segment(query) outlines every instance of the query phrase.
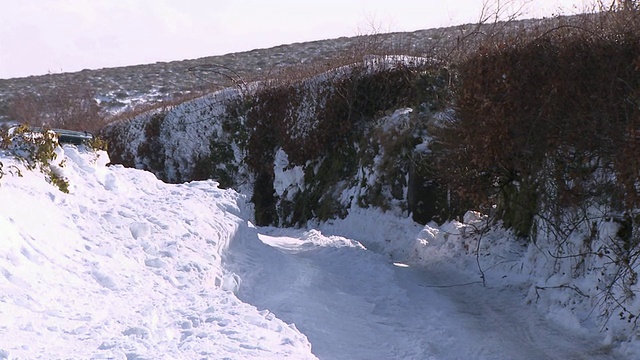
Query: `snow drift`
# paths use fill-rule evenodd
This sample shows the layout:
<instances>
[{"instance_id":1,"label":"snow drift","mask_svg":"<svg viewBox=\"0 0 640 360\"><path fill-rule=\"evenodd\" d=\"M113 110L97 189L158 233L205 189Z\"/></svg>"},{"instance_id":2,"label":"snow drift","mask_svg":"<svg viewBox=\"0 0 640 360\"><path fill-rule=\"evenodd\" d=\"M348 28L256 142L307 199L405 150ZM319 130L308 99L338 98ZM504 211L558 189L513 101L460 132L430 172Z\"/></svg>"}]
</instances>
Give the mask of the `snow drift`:
<instances>
[{"instance_id":1,"label":"snow drift","mask_svg":"<svg viewBox=\"0 0 640 360\"><path fill-rule=\"evenodd\" d=\"M286 324L267 311L261 311L239 300L234 294L240 284L238 276L223 269L222 257L239 230L247 227L244 198L233 191L220 190L214 181L195 182L179 185L164 184L147 172L115 166L105 167L109 160L105 152L91 153L66 145L55 161L70 184L70 194L65 194L45 180L44 174L25 170L21 162L2 157L5 175L0 183L0 198L4 206L0 210L0 319L0 358L10 359L33 358L98 358L135 359L312 358L309 341L292 325Z\"/></svg>"}]
</instances>

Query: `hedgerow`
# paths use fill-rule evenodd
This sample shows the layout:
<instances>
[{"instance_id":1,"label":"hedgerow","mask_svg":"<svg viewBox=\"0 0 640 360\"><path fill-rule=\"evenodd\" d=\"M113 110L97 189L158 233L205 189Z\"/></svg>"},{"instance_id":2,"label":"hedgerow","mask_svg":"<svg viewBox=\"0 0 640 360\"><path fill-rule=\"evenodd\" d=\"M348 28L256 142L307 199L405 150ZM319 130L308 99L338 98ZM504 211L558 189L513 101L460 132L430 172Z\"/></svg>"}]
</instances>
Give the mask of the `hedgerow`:
<instances>
[{"instance_id":1,"label":"hedgerow","mask_svg":"<svg viewBox=\"0 0 640 360\"><path fill-rule=\"evenodd\" d=\"M497 44L482 47L456 66L456 86L455 91L456 119L441 129L438 138L441 154L439 172L458 194L473 201L479 207L498 204L497 217L523 237L529 234L534 218L543 205L560 209L579 205L592 198L600 197L619 210L636 208L639 200L636 182L638 171L640 108L640 73L638 69L640 49L640 23L635 16L629 18L624 27L618 29L619 17L629 14L598 14L599 19L553 28L539 34L517 34ZM605 172L609 177L597 176Z\"/></svg>"},{"instance_id":2,"label":"hedgerow","mask_svg":"<svg viewBox=\"0 0 640 360\"><path fill-rule=\"evenodd\" d=\"M253 105L245 115L249 131L246 162L256 176L256 182L252 200L256 206L256 215L263 210L273 214L275 205L278 209L280 222L285 225L300 225L313 218L323 220L345 214L345 204L340 204L335 186L342 181L354 179L364 157L371 135L382 142L384 136L375 132L375 121L388 111L403 107L425 108L432 110L441 106L445 101L442 89L435 85L444 81L445 74L432 63L409 63L406 58L379 57L371 61L367 61L301 80L264 87L251 96ZM277 149L282 149L287 154L291 166L301 166L315 170L306 172L304 189L293 200L277 199L273 194L273 164ZM400 189L407 187L406 178L415 127L398 138L386 141L389 154L404 153L399 148L406 148L403 159L397 163L389 159L383 165L389 180L396 182ZM372 188L358 200L362 205L387 206L380 198L383 188ZM397 186L393 185L389 188L390 196L404 200L403 190L393 191ZM261 226L268 224L258 221ZM273 222L274 216L268 216Z\"/></svg>"},{"instance_id":3,"label":"hedgerow","mask_svg":"<svg viewBox=\"0 0 640 360\"><path fill-rule=\"evenodd\" d=\"M640 256L640 9L634 6L621 6L594 13L556 21L553 25L499 36L485 42L454 64L454 106L457 115L434 130L433 155L429 158L439 181L448 185L452 193L467 202L470 206L491 215L497 224L512 229L516 236L534 243L549 260L548 276L570 276L574 278L592 273L599 280L596 289L575 290L584 296L590 291L603 319L603 330L611 317L616 316L635 326L640 314L630 301L636 298Z\"/></svg>"},{"instance_id":4,"label":"hedgerow","mask_svg":"<svg viewBox=\"0 0 640 360\"><path fill-rule=\"evenodd\" d=\"M262 82L239 90L239 95L208 104L217 97L204 98L169 109L141 115L131 121L112 124L101 134L109 140L111 161L147 169L166 181L216 179L222 187L236 187L248 183L253 187L252 198L256 211L256 222L260 225L301 225L312 219L325 219L346 215L347 204L340 197L340 187L356 187L364 175L358 168L367 167L367 175L392 184L372 184L351 199L362 206L393 207L389 202L397 202L402 210L423 214L416 219L429 222L437 213L420 211L424 198L424 189L411 192L411 206L406 205L407 173L417 160L412 152L415 145L423 141L428 123L413 116L410 125L387 136L380 128L380 118L391 114L397 108L409 107L422 114L445 110L450 96L444 85L449 83L449 73L434 61L418 58L379 56L305 78L288 78ZM301 166L306 174L303 188L282 196L274 193L274 159L279 148L287 154L290 167ZM186 158L172 158L178 144L171 141L175 133L178 139L183 132L196 132L201 142L192 145L201 150L185 149ZM169 176L168 168L176 161L186 162L181 177ZM385 154L380 164L374 164L374 158L384 150ZM417 190L428 180L412 181ZM378 149L371 153L369 146ZM423 174L422 169L412 173Z\"/></svg>"}]
</instances>

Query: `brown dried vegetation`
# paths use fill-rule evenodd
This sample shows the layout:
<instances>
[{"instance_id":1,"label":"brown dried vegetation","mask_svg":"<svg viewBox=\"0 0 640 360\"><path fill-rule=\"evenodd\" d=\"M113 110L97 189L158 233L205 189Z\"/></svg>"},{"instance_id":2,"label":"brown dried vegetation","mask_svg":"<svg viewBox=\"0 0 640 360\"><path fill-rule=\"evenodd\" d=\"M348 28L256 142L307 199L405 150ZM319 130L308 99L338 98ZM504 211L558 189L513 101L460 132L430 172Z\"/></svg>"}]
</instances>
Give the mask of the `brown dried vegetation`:
<instances>
[{"instance_id":1,"label":"brown dried vegetation","mask_svg":"<svg viewBox=\"0 0 640 360\"><path fill-rule=\"evenodd\" d=\"M455 101L457 119L440 130L438 136L439 174L461 197L471 199L479 208L494 203L499 204L498 215L520 235L528 235L534 215L539 212L542 205L563 208L576 206L598 197L618 207L634 208L639 205L638 186L640 147L640 81L640 12L636 8L579 16L547 26L491 38L456 64Z\"/></svg>"},{"instance_id":2,"label":"brown dried vegetation","mask_svg":"<svg viewBox=\"0 0 640 360\"><path fill-rule=\"evenodd\" d=\"M105 119L95 98L94 92L87 86L71 85L61 87L49 88L39 93L19 93L10 100L8 112L11 119L20 123L53 128L61 128L73 130L96 131L106 124Z\"/></svg>"}]
</instances>

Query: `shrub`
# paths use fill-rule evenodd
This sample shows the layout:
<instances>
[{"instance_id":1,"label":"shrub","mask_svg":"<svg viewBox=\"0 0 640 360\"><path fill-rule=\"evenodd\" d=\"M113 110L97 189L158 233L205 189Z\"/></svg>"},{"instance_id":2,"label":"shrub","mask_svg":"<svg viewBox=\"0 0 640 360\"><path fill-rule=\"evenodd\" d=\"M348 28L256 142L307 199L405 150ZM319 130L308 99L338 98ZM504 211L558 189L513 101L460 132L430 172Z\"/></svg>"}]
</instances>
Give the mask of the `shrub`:
<instances>
[{"instance_id":1,"label":"shrub","mask_svg":"<svg viewBox=\"0 0 640 360\"><path fill-rule=\"evenodd\" d=\"M58 172L56 167L52 167L52 163L57 157L56 149L58 146L57 135L52 131L46 129L39 132L32 131L29 126L23 125L16 128L5 131L0 144L0 148L6 150L15 157L23 162L29 171L37 169L45 175L48 181L60 189L62 192L69 193L69 182ZM62 167L62 164L57 165Z\"/></svg>"},{"instance_id":2,"label":"shrub","mask_svg":"<svg viewBox=\"0 0 640 360\"><path fill-rule=\"evenodd\" d=\"M104 150L102 151L107 151L108 149L108 141L104 139L99 136L94 136L92 139L86 142L86 145L90 148L95 151Z\"/></svg>"}]
</instances>

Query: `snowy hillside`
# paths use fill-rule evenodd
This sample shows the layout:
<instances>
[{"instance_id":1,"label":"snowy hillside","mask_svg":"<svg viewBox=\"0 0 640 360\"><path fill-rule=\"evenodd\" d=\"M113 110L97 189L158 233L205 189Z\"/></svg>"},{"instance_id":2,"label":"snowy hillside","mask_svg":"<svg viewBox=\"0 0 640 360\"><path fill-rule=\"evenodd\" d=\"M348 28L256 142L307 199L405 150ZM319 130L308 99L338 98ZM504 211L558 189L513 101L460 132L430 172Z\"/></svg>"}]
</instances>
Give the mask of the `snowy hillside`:
<instances>
[{"instance_id":1,"label":"snowy hillside","mask_svg":"<svg viewBox=\"0 0 640 360\"><path fill-rule=\"evenodd\" d=\"M26 170L12 159L2 158L5 174L0 185L0 262L0 359L86 359L90 358L133 359L313 358L306 337L265 310L261 311L239 300L232 292L238 288L238 277L222 269L222 256L239 231L246 233L247 223L243 207L244 199L234 192L219 190L215 181L199 182L181 185L165 185L149 173L115 166L105 167L108 160L105 153L86 153L73 147L65 147L58 160L64 160L63 170L71 185L70 194L65 194L46 182L42 174Z\"/></svg>"},{"instance_id":2,"label":"snowy hillside","mask_svg":"<svg viewBox=\"0 0 640 360\"><path fill-rule=\"evenodd\" d=\"M528 306L533 297L528 293L535 279L512 269L527 264L526 248L508 240L508 233L491 233L480 246L474 232L482 220L470 212L462 222L425 226L373 210L353 209L348 218L323 224L316 229L255 228L250 221L251 213L242 196L231 190L220 190L214 181L194 182L176 185L162 183L148 172L107 165L106 153L94 153L67 146L59 150L55 165L70 182L70 195L64 193L8 156L1 159L5 175L0 181L0 230L0 359L108 358L113 359L321 359L628 359L640 354L633 342L622 344L597 332L593 321L579 321L569 309ZM483 287L473 250L479 245L487 286Z\"/></svg>"}]
</instances>

